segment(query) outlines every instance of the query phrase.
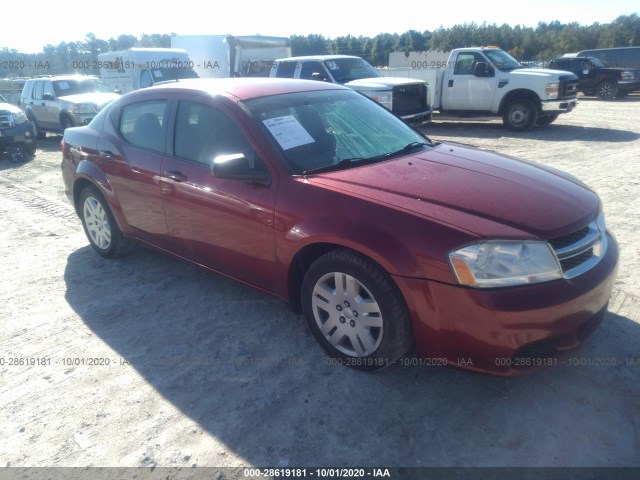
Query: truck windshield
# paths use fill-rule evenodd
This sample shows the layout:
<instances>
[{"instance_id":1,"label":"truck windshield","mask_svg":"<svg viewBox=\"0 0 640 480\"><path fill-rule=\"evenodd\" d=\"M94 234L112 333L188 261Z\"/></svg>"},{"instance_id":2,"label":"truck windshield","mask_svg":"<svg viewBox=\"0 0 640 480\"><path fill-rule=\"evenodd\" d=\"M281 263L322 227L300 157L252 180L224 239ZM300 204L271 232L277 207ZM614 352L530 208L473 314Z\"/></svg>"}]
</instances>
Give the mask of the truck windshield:
<instances>
[{"instance_id":1,"label":"truck windshield","mask_svg":"<svg viewBox=\"0 0 640 480\"><path fill-rule=\"evenodd\" d=\"M190 68L156 68L150 70L153 77L154 83L177 80L178 79L199 78L198 74L194 70Z\"/></svg>"},{"instance_id":2,"label":"truck windshield","mask_svg":"<svg viewBox=\"0 0 640 480\"><path fill-rule=\"evenodd\" d=\"M509 71L520 68L524 68L521 64L507 53L502 50L484 50L484 53L499 70L504 71Z\"/></svg>"},{"instance_id":3,"label":"truck windshield","mask_svg":"<svg viewBox=\"0 0 640 480\"><path fill-rule=\"evenodd\" d=\"M359 79L377 77L383 76L378 72L368 63L362 59L356 57L354 58L344 58L327 60L324 62L331 74L338 83L345 83Z\"/></svg>"},{"instance_id":4,"label":"truck windshield","mask_svg":"<svg viewBox=\"0 0 640 480\"><path fill-rule=\"evenodd\" d=\"M113 93L113 90L99 79L95 78L96 79L77 80L73 79L65 80L59 80L54 82L54 90L57 97L88 93Z\"/></svg>"},{"instance_id":5,"label":"truck windshield","mask_svg":"<svg viewBox=\"0 0 640 480\"><path fill-rule=\"evenodd\" d=\"M346 90L324 90L271 96L245 101L246 105L256 118L261 128L276 142L283 154L291 174L300 174L343 169L385 160L422 149L431 144L429 140L412 129L382 106L354 91Z\"/></svg>"}]
</instances>

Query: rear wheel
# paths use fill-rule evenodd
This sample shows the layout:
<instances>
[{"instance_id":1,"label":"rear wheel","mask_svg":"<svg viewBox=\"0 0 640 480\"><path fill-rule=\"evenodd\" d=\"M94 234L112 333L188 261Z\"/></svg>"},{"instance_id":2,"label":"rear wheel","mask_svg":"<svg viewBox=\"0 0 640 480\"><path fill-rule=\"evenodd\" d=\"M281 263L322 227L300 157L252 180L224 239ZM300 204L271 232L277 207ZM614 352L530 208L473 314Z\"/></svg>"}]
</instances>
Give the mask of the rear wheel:
<instances>
[{"instance_id":1,"label":"rear wheel","mask_svg":"<svg viewBox=\"0 0 640 480\"><path fill-rule=\"evenodd\" d=\"M305 274L302 286L302 303L307 322L318 342L337 363L363 370L379 369L392 363L408 351L413 341L411 322L402 296L390 276L378 265L367 258L351 250L339 249L330 252L317 259Z\"/></svg>"},{"instance_id":2,"label":"rear wheel","mask_svg":"<svg viewBox=\"0 0 640 480\"><path fill-rule=\"evenodd\" d=\"M523 131L527 130L533 126L537 119L537 108L532 101L525 99L515 99L510 102L504 110L503 119L503 124L513 131Z\"/></svg>"},{"instance_id":3,"label":"rear wheel","mask_svg":"<svg viewBox=\"0 0 640 480\"><path fill-rule=\"evenodd\" d=\"M81 192L79 201L80 215L85 233L91 245L97 253L106 258L116 258L128 252L129 248L129 243L123 236L105 199L95 186L87 186Z\"/></svg>"}]
</instances>

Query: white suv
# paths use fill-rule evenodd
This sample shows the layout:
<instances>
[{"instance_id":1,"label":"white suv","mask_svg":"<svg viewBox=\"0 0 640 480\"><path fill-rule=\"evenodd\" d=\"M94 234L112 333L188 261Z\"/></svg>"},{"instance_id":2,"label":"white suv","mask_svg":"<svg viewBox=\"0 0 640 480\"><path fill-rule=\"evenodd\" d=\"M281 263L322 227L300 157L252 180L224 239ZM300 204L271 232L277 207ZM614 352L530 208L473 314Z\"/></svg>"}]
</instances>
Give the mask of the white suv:
<instances>
[{"instance_id":1,"label":"white suv","mask_svg":"<svg viewBox=\"0 0 640 480\"><path fill-rule=\"evenodd\" d=\"M96 76L80 75L63 75L61 76L41 76L27 80L23 88L20 101L20 105L32 122L34 131L39 138L44 138L47 132L62 133L66 128L88 124L102 108L120 96L114 92Z\"/></svg>"}]
</instances>

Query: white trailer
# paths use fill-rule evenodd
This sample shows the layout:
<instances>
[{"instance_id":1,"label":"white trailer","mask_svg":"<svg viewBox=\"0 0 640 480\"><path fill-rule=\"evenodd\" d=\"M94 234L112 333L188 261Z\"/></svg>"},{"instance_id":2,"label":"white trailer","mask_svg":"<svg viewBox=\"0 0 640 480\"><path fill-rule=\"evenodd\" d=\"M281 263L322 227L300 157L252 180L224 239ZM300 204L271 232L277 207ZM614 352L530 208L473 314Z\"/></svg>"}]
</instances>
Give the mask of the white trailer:
<instances>
[{"instance_id":1,"label":"white trailer","mask_svg":"<svg viewBox=\"0 0 640 480\"><path fill-rule=\"evenodd\" d=\"M184 49L164 48L131 48L126 50L101 53L98 57L98 64L102 80L117 92L122 94L142 88L148 87L161 82L189 78L197 78L198 74L193 70L193 63Z\"/></svg>"},{"instance_id":2,"label":"white trailer","mask_svg":"<svg viewBox=\"0 0 640 480\"><path fill-rule=\"evenodd\" d=\"M194 68L200 77L226 78L231 77L268 77L274 61L279 58L291 57L290 39L286 37L257 36L209 35L174 35L171 39L172 47L186 50L194 64Z\"/></svg>"}]
</instances>

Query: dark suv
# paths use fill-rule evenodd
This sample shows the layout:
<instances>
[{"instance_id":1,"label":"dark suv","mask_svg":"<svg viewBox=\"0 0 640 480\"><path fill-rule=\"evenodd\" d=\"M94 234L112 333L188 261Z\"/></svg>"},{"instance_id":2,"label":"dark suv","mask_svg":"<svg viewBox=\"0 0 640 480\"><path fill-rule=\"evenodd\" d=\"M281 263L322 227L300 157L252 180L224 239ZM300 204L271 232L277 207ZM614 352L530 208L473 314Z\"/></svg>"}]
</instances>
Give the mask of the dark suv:
<instances>
[{"instance_id":1,"label":"dark suv","mask_svg":"<svg viewBox=\"0 0 640 480\"><path fill-rule=\"evenodd\" d=\"M595 96L601 100L609 100L622 97L633 91L640 90L640 76L638 70L627 68L618 68L606 67L602 61L595 57L564 57L552 60L549 64L549 68L569 71L578 76L579 80L578 90L589 96Z\"/></svg>"},{"instance_id":2,"label":"dark suv","mask_svg":"<svg viewBox=\"0 0 640 480\"><path fill-rule=\"evenodd\" d=\"M0 95L0 155L6 152L9 156L11 160L17 161L23 158L25 154L29 156L33 156L35 152L36 148L35 136L32 131L32 126L24 112L14 105L8 103L2 95Z\"/></svg>"},{"instance_id":3,"label":"dark suv","mask_svg":"<svg viewBox=\"0 0 640 480\"><path fill-rule=\"evenodd\" d=\"M33 124L38 138L44 138L47 132L62 133L66 128L88 124L102 108L120 96L114 92L96 76L80 75L66 75L62 76L54 76L38 77L27 80L23 88L20 101L20 105L26 113Z\"/></svg>"}]
</instances>

